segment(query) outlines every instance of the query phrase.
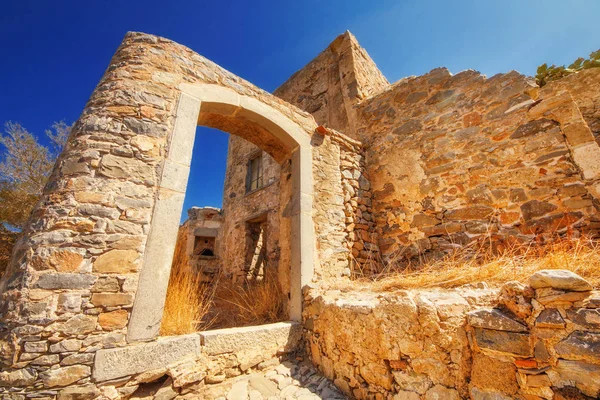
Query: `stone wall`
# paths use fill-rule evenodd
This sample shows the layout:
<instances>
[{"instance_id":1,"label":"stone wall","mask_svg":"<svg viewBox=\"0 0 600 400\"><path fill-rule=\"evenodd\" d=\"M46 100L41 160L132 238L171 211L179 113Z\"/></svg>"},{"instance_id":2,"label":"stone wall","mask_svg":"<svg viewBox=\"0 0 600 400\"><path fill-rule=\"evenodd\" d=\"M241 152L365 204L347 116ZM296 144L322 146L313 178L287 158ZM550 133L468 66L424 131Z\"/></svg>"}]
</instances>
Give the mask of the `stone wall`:
<instances>
[{"instance_id":1,"label":"stone wall","mask_svg":"<svg viewBox=\"0 0 600 400\"><path fill-rule=\"evenodd\" d=\"M471 363L468 339L465 328L465 316L470 311L492 303L495 291L485 289L400 291L382 294L362 292L321 291L317 288L307 294L307 306L304 313L307 349L314 364L345 393L356 399L387 398L391 395L397 395L396 399L456 399L461 396L468 397L468 373Z\"/></svg>"},{"instance_id":2,"label":"stone wall","mask_svg":"<svg viewBox=\"0 0 600 400\"><path fill-rule=\"evenodd\" d=\"M315 186L315 211L314 218L320 265L316 270L317 277L325 279L348 276L354 271L370 270L376 268L379 258L372 216L370 184L364 166L364 150L360 142L352 139L337 131L320 126L312 139L314 160L313 171Z\"/></svg>"},{"instance_id":3,"label":"stone wall","mask_svg":"<svg viewBox=\"0 0 600 400\"><path fill-rule=\"evenodd\" d=\"M600 293L592 290L592 286L574 273L563 270L548 270L535 273L529 280L529 287L513 283L506 284L500 294L498 308L478 310L469 314L467 328L473 355L470 388L472 398L512 399L518 395L544 399L569 398L598 398L600 394Z\"/></svg>"},{"instance_id":4,"label":"stone wall","mask_svg":"<svg viewBox=\"0 0 600 400\"><path fill-rule=\"evenodd\" d=\"M203 282L211 282L222 270L222 254L218 245L221 239L222 234L223 216L220 208L208 207L192 207L187 212L188 218L179 229L178 240L176 246L180 246L179 240L185 235L186 250L185 251L191 266L193 270L199 273ZM211 254L203 254L205 250L210 250ZM174 253L177 254L177 248Z\"/></svg>"},{"instance_id":5,"label":"stone wall","mask_svg":"<svg viewBox=\"0 0 600 400\"><path fill-rule=\"evenodd\" d=\"M532 275L527 286L514 282L507 283L502 289L471 288L399 291L388 293L344 292L313 289L306 296L307 306L304 313L307 349L314 364L345 393L357 399L386 398L403 399L515 399L597 398L600 394L600 294L579 276L564 270L545 270Z\"/></svg>"},{"instance_id":6,"label":"stone wall","mask_svg":"<svg viewBox=\"0 0 600 400\"><path fill-rule=\"evenodd\" d=\"M596 68L584 70L577 73L549 83L547 87L556 92L567 90L572 97L578 107L582 115L598 143L600 134L600 95L600 69Z\"/></svg>"},{"instance_id":7,"label":"stone wall","mask_svg":"<svg viewBox=\"0 0 600 400\"><path fill-rule=\"evenodd\" d=\"M473 70L452 75L445 69L436 69L425 75L403 79L383 92L360 103L358 132L366 148L366 169L371 181L374 214L380 249L387 261L426 255L437 256L482 236L491 237L495 243L509 237L513 240L530 240L538 234L597 231L599 216L597 208L600 151L576 103L567 92L560 92L551 84L541 90L530 80L515 72L497 75L488 79ZM581 75L585 82L590 78Z\"/></svg>"},{"instance_id":8,"label":"stone wall","mask_svg":"<svg viewBox=\"0 0 600 400\"><path fill-rule=\"evenodd\" d=\"M193 84L211 84L225 90L229 97L242 98L249 104L238 106L239 118L222 116L227 106L204 104L199 123L241 136L266 151L275 159L289 166L293 148L279 137L262 127L265 122L248 111L249 107L262 108L285 119L289 127L300 130L307 144L316 126L310 115L255 87L181 45L168 40L140 33L128 33L77 122L20 242L16 246L11 263L0 283L0 346L2 377L0 381L3 390L12 387L27 386L29 392L38 392L48 388L90 382L94 353L104 348L119 347L136 340L152 340L158 331L183 200L193 142L174 142L173 133L180 124L189 124L190 132L196 124L195 117L177 111L194 102L193 98L182 94L182 86ZM292 188L288 188L284 206L292 207ZM286 216L299 220L300 209L293 209ZM150 263L159 267L140 279ZM132 324L134 318L148 319L148 323ZM288 247L300 241L297 237L284 243ZM136 317L134 302L143 304ZM157 221L158 210L163 212L164 220ZM291 261L288 250L288 288ZM145 296L139 296L141 288L146 288ZM147 241L154 234L152 247ZM140 330L132 333L132 325Z\"/></svg>"},{"instance_id":9,"label":"stone wall","mask_svg":"<svg viewBox=\"0 0 600 400\"><path fill-rule=\"evenodd\" d=\"M318 124L340 131L351 137L356 139L356 111L353 107L360 101L384 89L389 83L377 67L366 51L359 45L356 39L350 32L346 32L335 39L329 46L307 65L296 73L274 91L275 95L287 101L312 114Z\"/></svg>"},{"instance_id":10,"label":"stone wall","mask_svg":"<svg viewBox=\"0 0 600 400\"><path fill-rule=\"evenodd\" d=\"M95 349L88 343L78 350L71 344L69 349L62 345L58 351L68 353L74 362L64 363L42 375L43 385L35 385L36 377L35 370L30 368L9 372L0 372L0 398L12 400L30 398L31 387L26 391L20 387L34 385L38 389L36 398L79 399L124 399L134 396L144 397L145 388L153 386L159 398L173 398L179 395L202 399L201 393L210 393L212 387L228 379L279 364L279 358L295 350L301 338L301 328L299 324L287 323L276 323L262 326L209 331L202 333L160 339L153 343L131 345L124 347L107 346L102 350ZM29 348L39 352L45 342L28 342ZM57 359L60 353L56 352Z\"/></svg>"},{"instance_id":11,"label":"stone wall","mask_svg":"<svg viewBox=\"0 0 600 400\"><path fill-rule=\"evenodd\" d=\"M267 232L267 267L271 267L274 271L278 270L280 253L279 244L280 197L281 191L279 186L281 171L279 164L270 156L255 145L241 138L234 136L230 136L228 150L227 165L223 198L224 227L219 245L223 257L224 273L238 278L242 276L248 268L246 256L248 251L247 240L247 222L258 217L266 218ZM246 188L248 161L259 154L262 155L263 187L247 193Z\"/></svg>"}]
</instances>

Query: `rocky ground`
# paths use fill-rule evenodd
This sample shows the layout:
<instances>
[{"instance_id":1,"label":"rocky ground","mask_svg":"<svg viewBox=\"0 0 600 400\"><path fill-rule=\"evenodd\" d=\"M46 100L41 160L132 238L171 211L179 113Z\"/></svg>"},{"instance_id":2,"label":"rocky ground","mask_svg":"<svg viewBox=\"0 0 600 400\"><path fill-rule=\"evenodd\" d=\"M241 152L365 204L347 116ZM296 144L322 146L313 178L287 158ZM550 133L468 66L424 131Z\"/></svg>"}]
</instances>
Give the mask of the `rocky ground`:
<instances>
[{"instance_id":1,"label":"rocky ground","mask_svg":"<svg viewBox=\"0 0 600 400\"><path fill-rule=\"evenodd\" d=\"M139 389L130 399L135 400L207 399L224 400L273 400L277 399L294 400L316 400L320 399L339 400L348 398L328 380L314 368L310 362L293 359L260 371L227 380L220 384L199 387L184 395L177 395L172 389L168 380L159 385Z\"/></svg>"}]
</instances>

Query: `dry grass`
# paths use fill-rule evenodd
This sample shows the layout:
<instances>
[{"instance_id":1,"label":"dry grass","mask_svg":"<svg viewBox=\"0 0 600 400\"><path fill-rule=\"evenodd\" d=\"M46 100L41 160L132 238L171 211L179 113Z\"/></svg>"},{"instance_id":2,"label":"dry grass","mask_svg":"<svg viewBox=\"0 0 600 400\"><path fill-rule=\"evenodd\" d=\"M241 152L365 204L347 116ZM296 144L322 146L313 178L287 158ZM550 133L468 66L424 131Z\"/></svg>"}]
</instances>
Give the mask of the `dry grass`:
<instances>
[{"instance_id":1,"label":"dry grass","mask_svg":"<svg viewBox=\"0 0 600 400\"><path fill-rule=\"evenodd\" d=\"M217 283L215 295L215 326L222 328L240 326L258 325L286 320L287 316L285 306L284 295L274 273L267 273L262 281L245 281L241 283L235 283L224 278Z\"/></svg>"},{"instance_id":2,"label":"dry grass","mask_svg":"<svg viewBox=\"0 0 600 400\"><path fill-rule=\"evenodd\" d=\"M559 238L549 243L515 243L502 248L487 246L480 244L463 247L441 259L419 264L401 266L393 262L388 264L385 270L368 278L358 278L351 283L352 289L369 288L375 291L389 291L397 289L404 289L437 287L450 288L472 283L485 282L492 286L498 286L505 282L513 280L524 282L536 271L544 269L568 269L587 279L596 288L600 286L600 242L589 238Z\"/></svg>"},{"instance_id":3,"label":"dry grass","mask_svg":"<svg viewBox=\"0 0 600 400\"><path fill-rule=\"evenodd\" d=\"M230 279L219 277L211 284L201 283L201 273L194 272L190 266L190 260L186 253L187 239L183 229L178 236L171 272L162 322L160 331L160 335L180 335L215 328L223 328L239 326L257 325L285 320L287 316L285 306L285 297L277 281L275 274L267 274L262 281L247 281L240 283L233 283Z\"/></svg>"},{"instance_id":4,"label":"dry grass","mask_svg":"<svg viewBox=\"0 0 600 400\"><path fill-rule=\"evenodd\" d=\"M209 316L214 291L212 287L201 283L199 274L195 273L190 266L190 261L186 253L187 237L185 230L179 231L169 282L166 301L160 331L160 335L178 335L190 333L210 328L214 321Z\"/></svg>"}]
</instances>

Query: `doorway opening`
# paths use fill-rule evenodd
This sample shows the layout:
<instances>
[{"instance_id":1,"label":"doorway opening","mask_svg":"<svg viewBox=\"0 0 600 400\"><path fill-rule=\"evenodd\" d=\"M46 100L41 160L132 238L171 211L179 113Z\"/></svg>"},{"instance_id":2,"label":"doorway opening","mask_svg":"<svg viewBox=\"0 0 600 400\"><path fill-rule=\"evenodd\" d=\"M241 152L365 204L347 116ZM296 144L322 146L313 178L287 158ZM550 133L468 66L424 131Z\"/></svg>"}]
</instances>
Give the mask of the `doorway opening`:
<instances>
[{"instance_id":1,"label":"doorway opening","mask_svg":"<svg viewBox=\"0 0 600 400\"><path fill-rule=\"evenodd\" d=\"M276 276L270 280L267 273L261 282L274 282L282 294L282 301L270 302L281 306L286 319L300 322L302 313L302 287L311 282L314 269L314 229L312 217L313 190L312 181L312 150L310 138L316 127L313 121L297 114L294 109L289 109L279 101L263 95L241 94L230 88L212 84L191 84L183 83L178 86L181 91L177 103L173 129L160 173L154 207L135 299L127 332L128 341L152 340L160 333L163 317L167 312L165 305L170 280L175 276L175 270L171 273L172 261L177 259L180 250L194 247L188 240L188 235L178 234L180 220L188 178L191 169L192 153L198 125L221 130L232 135L228 147L229 154L239 154L232 150L235 137L255 146L254 153L261 152L262 179L257 180L263 187L247 192L248 159L234 169L242 174L226 177L225 182L239 181L234 177L240 177L242 191L224 195L221 213L224 219L221 232L245 232L245 222L249 217L229 212L227 202L236 203L250 215L267 214L268 231L267 240L278 238L276 246L267 245L267 272L270 257L277 256ZM222 272L241 269L235 261L226 262L225 258L238 254L231 249L246 248L244 238L217 234L215 240L215 257L221 257ZM277 179L269 180L267 154L277 167ZM264 193L276 191L277 206L272 208ZM178 236L185 236L186 246L176 246ZM258 308L241 305L242 310L253 310ZM257 205L268 207L264 210L252 209ZM270 221L276 221L278 228L274 230ZM237 156L227 160L240 160Z\"/></svg>"},{"instance_id":2,"label":"doorway opening","mask_svg":"<svg viewBox=\"0 0 600 400\"><path fill-rule=\"evenodd\" d=\"M184 204L171 271L160 335L184 334L204 330L287 321L287 299L279 280L279 244L280 194L279 185L281 167L273 158L248 141L215 129L198 126Z\"/></svg>"}]
</instances>

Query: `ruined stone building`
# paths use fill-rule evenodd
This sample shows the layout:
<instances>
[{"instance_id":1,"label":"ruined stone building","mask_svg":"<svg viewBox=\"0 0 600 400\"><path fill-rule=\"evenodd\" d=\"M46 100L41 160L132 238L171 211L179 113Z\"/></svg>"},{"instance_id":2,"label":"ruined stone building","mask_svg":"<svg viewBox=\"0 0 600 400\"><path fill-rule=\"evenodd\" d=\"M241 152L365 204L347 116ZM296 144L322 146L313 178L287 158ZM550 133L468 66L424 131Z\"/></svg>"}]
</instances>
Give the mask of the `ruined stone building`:
<instances>
[{"instance_id":1,"label":"ruined stone building","mask_svg":"<svg viewBox=\"0 0 600 400\"><path fill-rule=\"evenodd\" d=\"M0 389L5 397L42 396L126 398L144 383L168 374L173 390L182 395L210 388L215 382L266 366L271 359L303 347L319 370L348 396L361 399L508 398L549 399L564 389L594 398L600 394L600 297L587 282L571 273L534 275L526 288L513 282L503 289L485 287L377 293L327 291L328 285L379 270L383 265L417 257L428 259L484 238L490 243L539 240L558 234L596 234L600 226L600 68L582 71L539 88L532 79L513 71L488 78L471 69L453 75L443 67L390 84L348 31L270 95L183 46L152 35L128 32L85 107L0 282ZM259 275L273 269L287 299L289 322L169 337L158 337L197 125L220 129L231 134L222 213L211 209L194 209L188 228L199 257L216 257L233 276Z\"/></svg>"}]
</instances>

